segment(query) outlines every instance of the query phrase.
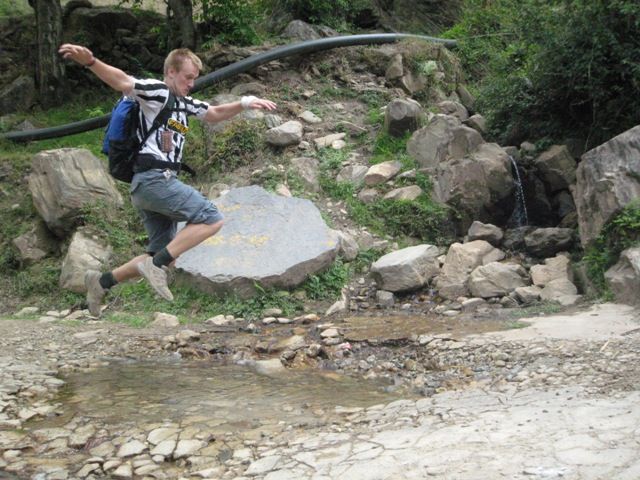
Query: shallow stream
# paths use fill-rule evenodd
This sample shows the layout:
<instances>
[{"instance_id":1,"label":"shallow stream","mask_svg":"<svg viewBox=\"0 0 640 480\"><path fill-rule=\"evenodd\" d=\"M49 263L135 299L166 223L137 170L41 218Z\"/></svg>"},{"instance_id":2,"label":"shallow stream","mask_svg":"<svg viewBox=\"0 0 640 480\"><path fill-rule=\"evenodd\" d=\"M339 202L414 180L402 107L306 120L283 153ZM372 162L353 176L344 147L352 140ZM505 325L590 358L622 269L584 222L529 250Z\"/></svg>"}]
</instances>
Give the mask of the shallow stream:
<instances>
[{"instance_id":1,"label":"shallow stream","mask_svg":"<svg viewBox=\"0 0 640 480\"><path fill-rule=\"evenodd\" d=\"M258 428L271 424L302 425L315 423L322 418L330 417L338 406L347 408L366 407L395 400L399 396L385 392L382 384L314 370L302 371L285 371L272 376L263 375L248 367L200 361L180 361L158 362L115 362L88 372L74 372L65 378L67 384L59 398L65 414L54 422L60 426L73 417L83 417L105 425L128 424L140 425L156 422L173 422L185 425L197 423L215 433Z\"/></svg>"}]
</instances>

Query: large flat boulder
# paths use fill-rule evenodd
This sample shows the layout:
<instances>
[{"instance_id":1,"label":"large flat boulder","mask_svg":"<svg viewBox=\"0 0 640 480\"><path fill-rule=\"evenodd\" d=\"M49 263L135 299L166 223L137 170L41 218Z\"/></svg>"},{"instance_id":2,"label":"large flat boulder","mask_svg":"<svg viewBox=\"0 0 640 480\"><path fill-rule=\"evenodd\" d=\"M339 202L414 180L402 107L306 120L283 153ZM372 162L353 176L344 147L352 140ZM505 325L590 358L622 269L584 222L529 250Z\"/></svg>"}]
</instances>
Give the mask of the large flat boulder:
<instances>
[{"instance_id":1,"label":"large flat boulder","mask_svg":"<svg viewBox=\"0 0 640 480\"><path fill-rule=\"evenodd\" d=\"M310 276L327 268L334 262L338 249L338 240L325 223L315 205L307 199L282 197L270 193L257 185L234 189L213 201L225 215L225 223L220 233L182 255L176 263L181 279L205 291L217 294L234 293L245 299L256 293L255 283L264 288L291 288L297 286Z\"/></svg>"}]
</instances>

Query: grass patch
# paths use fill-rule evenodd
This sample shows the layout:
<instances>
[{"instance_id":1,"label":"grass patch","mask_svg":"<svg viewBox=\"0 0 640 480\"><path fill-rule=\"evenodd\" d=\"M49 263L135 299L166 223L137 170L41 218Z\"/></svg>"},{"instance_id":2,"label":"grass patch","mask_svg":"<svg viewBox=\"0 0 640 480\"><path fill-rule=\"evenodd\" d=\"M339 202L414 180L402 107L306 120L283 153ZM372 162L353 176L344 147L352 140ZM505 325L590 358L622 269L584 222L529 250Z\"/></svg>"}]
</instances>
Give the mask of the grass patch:
<instances>
[{"instance_id":1,"label":"grass patch","mask_svg":"<svg viewBox=\"0 0 640 480\"><path fill-rule=\"evenodd\" d=\"M640 201L636 200L627 206L607 223L603 228L600 234L589 248L585 252L583 259L587 266L587 272L594 285L606 299L612 300L613 296L606 285L605 276L606 271L614 265L618 260L621 252L628 248L640 246Z\"/></svg>"},{"instance_id":2,"label":"grass patch","mask_svg":"<svg viewBox=\"0 0 640 480\"><path fill-rule=\"evenodd\" d=\"M377 136L375 140L372 157L369 163L376 164L392 160L400 161L403 166L403 170L408 170L415 167L415 162L406 154L406 145L412 133L407 133L405 136L398 138L381 131Z\"/></svg>"},{"instance_id":3,"label":"grass patch","mask_svg":"<svg viewBox=\"0 0 640 480\"><path fill-rule=\"evenodd\" d=\"M200 323L207 319L220 314L231 315L249 320L256 320L262 318L262 312L269 308L280 308L285 316L293 316L302 311L302 302L288 291L269 290L256 286L258 293L255 297L248 299L241 299L233 295L218 296L205 293L191 286L179 284L170 287L174 295L174 302L167 302L158 298L145 281L123 283L115 288L113 293L107 300L115 310L112 314L107 310L105 317L111 321L121 322L136 326L144 326L151 320L154 313L160 311L178 316L181 323Z\"/></svg>"},{"instance_id":4,"label":"grass patch","mask_svg":"<svg viewBox=\"0 0 640 480\"><path fill-rule=\"evenodd\" d=\"M196 134L189 139L190 148L184 153L187 163L191 162L195 168L203 171L224 172L232 171L241 166L249 165L255 158L257 151L262 145L261 136L254 123L244 120L236 120L229 123L223 131L212 135L207 135L205 127L195 128Z\"/></svg>"},{"instance_id":5,"label":"grass patch","mask_svg":"<svg viewBox=\"0 0 640 480\"><path fill-rule=\"evenodd\" d=\"M345 285L350 277L351 273L351 267L342 260L339 257L328 270L319 274L310 276L302 287L308 297L315 300L333 298L340 294L341 290Z\"/></svg>"},{"instance_id":6,"label":"grass patch","mask_svg":"<svg viewBox=\"0 0 640 480\"><path fill-rule=\"evenodd\" d=\"M448 220L451 214L450 210L443 206L434 202L430 199L431 183L429 178L422 174L417 174L415 181L425 193L413 201L391 200L379 199L368 205L357 198L355 185L347 182L339 182L335 180L337 172L349 153L342 151L332 151L328 149L320 152L320 184L325 193L335 199L344 201L352 219L361 226L366 226L379 235L409 236L437 244L444 244L454 235Z\"/></svg>"}]
</instances>

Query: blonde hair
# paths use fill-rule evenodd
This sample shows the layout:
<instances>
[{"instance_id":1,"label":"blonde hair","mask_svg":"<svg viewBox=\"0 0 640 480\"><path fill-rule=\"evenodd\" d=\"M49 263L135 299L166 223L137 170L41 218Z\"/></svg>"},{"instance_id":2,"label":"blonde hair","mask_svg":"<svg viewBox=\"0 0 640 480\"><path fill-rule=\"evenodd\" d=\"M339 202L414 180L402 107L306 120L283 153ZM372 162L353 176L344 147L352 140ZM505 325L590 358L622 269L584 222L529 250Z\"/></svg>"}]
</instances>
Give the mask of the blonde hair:
<instances>
[{"instance_id":1,"label":"blonde hair","mask_svg":"<svg viewBox=\"0 0 640 480\"><path fill-rule=\"evenodd\" d=\"M202 70L203 66L201 59L195 54L190 50L186 48L179 48L171 51L166 58L164 64L164 74L167 76L169 69L173 68L177 71L180 71L185 60L187 59L191 60L198 70Z\"/></svg>"}]
</instances>

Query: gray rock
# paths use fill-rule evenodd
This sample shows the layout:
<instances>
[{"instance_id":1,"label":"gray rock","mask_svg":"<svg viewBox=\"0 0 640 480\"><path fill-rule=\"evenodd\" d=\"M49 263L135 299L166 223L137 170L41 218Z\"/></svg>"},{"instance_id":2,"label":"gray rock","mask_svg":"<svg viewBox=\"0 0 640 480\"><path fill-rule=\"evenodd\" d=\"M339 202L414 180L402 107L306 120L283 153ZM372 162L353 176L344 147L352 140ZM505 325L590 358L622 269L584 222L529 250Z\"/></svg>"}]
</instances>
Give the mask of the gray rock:
<instances>
[{"instance_id":1,"label":"gray rock","mask_svg":"<svg viewBox=\"0 0 640 480\"><path fill-rule=\"evenodd\" d=\"M617 301L631 305L640 305L640 248L629 248L621 253L618 262L605 273L605 278L609 287L613 292Z\"/></svg>"},{"instance_id":2,"label":"gray rock","mask_svg":"<svg viewBox=\"0 0 640 480\"><path fill-rule=\"evenodd\" d=\"M548 191L553 193L566 188L575 183L576 177L576 162L569 152L566 146L562 145L555 145L548 149L535 159L535 164L539 171Z\"/></svg>"},{"instance_id":3,"label":"gray rock","mask_svg":"<svg viewBox=\"0 0 640 480\"><path fill-rule=\"evenodd\" d=\"M61 273L59 282L60 287L77 293L84 293L86 290L84 283L84 276L87 269L101 270L102 267L107 264L112 255L112 251L111 247L103 245L97 237L90 237L88 231L80 229L73 236L66 255L62 263Z\"/></svg>"},{"instance_id":4,"label":"gray rock","mask_svg":"<svg viewBox=\"0 0 640 480\"><path fill-rule=\"evenodd\" d=\"M294 40L301 41L313 40L321 38L320 34L314 29L314 27L300 20L293 20L288 24L283 33L283 36Z\"/></svg>"},{"instance_id":5,"label":"gray rock","mask_svg":"<svg viewBox=\"0 0 640 480\"><path fill-rule=\"evenodd\" d=\"M540 298L545 301L556 302L566 306L573 305L578 298L578 290L575 285L565 278L560 278L551 281L544 287L540 293Z\"/></svg>"},{"instance_id":6,"label":"gray rock","mask_svg":"<svg viewBox=\"0 0 640 480\"><path fill-rule=\"evenodd\" d=\"M25 110L27 110L36 103L36 92L35 83L32 75L23 75L18 77L0 91L0 110L3 114Z\"/></svg>"},{"instance_id":7,"label":"gray rock","mask_svg":"<svg viewBox=\"0 0 640 480\"><path fill-rule=\"evenodd\" d=\"M206 291L218 294L230 292L246 297L255 294L254 283L271 288L290 288L298 285L308 277L328 267L334 261L338 248L337 240L330 232L316 207L309 200L283 197L271 194L260 187L252 186L232 190L216 202L221 211L225 213L225 226L218 235L183 254L178 260L176 266L185 276L185 280Z\"/></svg>"},{"instance_id":8,"label":"gray rock","mask_svg":"<svg viewBox=\"0 0 640 480\"><path fill-rule=\"evenodd\" d=\"M518 287L528 286L530 282L527 272L521 265L505 263L493 262L486 265L481 266L475 269L471 274L468 282L469 290L473 296L483 298L488 298L504 296L508 294Z\"/></svg>"},{"instance_id":9,"label":"gray rock","mask_svg":"<svg viewBox=\"0 0 640 480\"><path fill-rule=\"evenodd\" d=\"M446 115L450 115L456 117L462 122L463 122L469 119L469 115L467 109L461 104L457 102L448 100L447 101L443 101L436 104L436 108L442 113Z\"/></svg>"},{"instance_id":10,"label":"gray rock","mask_svg":"<svg viewBox=\"0 0 640 480\"><path fill-rule=\"evenodd\" d=\"M345 260L349 261L354 260L357 256L359 252L360 248L355 238L350 234L346 232L340 231L334 231L337 237L338 247L338 252Z\"/></svg>"},{"instance_id":11,"label":"gray rock","mask_svg":"<svg viewBox=\"0 0 640 480\"><path fill-rule=\"evenodd\" d=\"M316 115L312 112L307 110L307 111L302 112L298 117L307 123L312 124L317 124L322 122L322 119Z\"/></svg>"},{"instance_id":12,"label":"gray rock","mask_svg":"<svg viewBox=\"0 0 640 480\"><path fill-rule=\"evenodd\" d=\"M393 55L386 70L385 76L386 80L392 82L401 79L404 72L403 59L402 54L398 53Z\"/></svg>"},{"instance_id":13,"label":"gray rock","mask_svg":"<svg viewBox=\"0 0 640 480\"><path fill-rule=\"evenodd\" d=\"M413 132L419 128L423 116L421 107L419 103L411 99L394 99L387 107L385 111L384 126L385 131L390 135L396 137L402 137L408 133Z\"/></svg>"},{"instance_id":14,"label":"gray rock","mask_svg":"<svg viewBox=\"0 0 640 480\"><path fill-rule=\"evenodd\" d=\"M619 211L634 200L640 198L640 125L617 136L611 140L591 150L584 154L576 172L576 185L572 193L577 210L581 244L585 247L593 241L599 234L603 226Z\"/></svg>"},{"instance_id":15,"label":"gray rock","mask_svg":"<svg viewBox=\"0 0 640 480\"><path fill-rule=\"evenodd\" d=\"M61 237L73 229L85 206L98 202L115 207L123 206L123 200L113 180L106 171L103 163L88 150L65 148L54 150L43 151L35 155L32 164L32 172L29 176L28 183L35 207L49 228Z\"/></svg>"},{"instance_id":16,"label":"gray rock","mask_svg":"<svg viewBox=\"0 0 640 480\"><path fill-rule=\"evenodd\" d=\"M404 200L411 201L416 199L425 192L417 185L413 185L392 190L385 194L383 198L385 199L398 200Z\"/></svg>"},{"instance_id":17,"label":"gray rock","mask_svg":"<svg viewBox=\"0 0 640 480\"><path fill-rule=\"evenodd\" d=\"M291 159L291 166L293 170L301 179L305 188L313 192L318 192L321 190L318 171L319 164L317 159L306 157L299 157Z\"/></svg>"},{"instance_id":18,"label":"gray rock","mask_svg":"<svg viewBox=\"0 0 640 480\"><path fill-rule=\"evenodd\" d=\"M517 287L514 292L515 292L517 298L522 304L527 305L539 300L542 289L539 287L534 285L532 286Z\"/></svg>"},{"instance_id":19,"label":"gray rock","mask_svg":"<svg viewBox=\"0 0 640 480\"><path fill-rule=\"evenodd\" d=\"M541 287L543 287L551 281L558 279L565 279L571 281L573 277L569 258L563 255L559 255L555 257L545 259L544 265L535 265L530 268L530 274L534 285Z\"/></svg>"},{"instance_id":20,"label":"gray rock","mask_svg":"<svg viewBox=\"0 0 640 480\"><path fill-rule=\"evenodd\" d=\"M573 243L573 229L550 227L552 228L538 228L527 234L524 239L527 250L530 254L539 257L550 257L559 252L569 250Z\"/></svg>"},{"instance_id":21,"label":"gray rock","mask_svg":"<svg viewBox=\"0 0 640 480\"><path fill-rule=\"evenodd\" d=\"M336 133L313 139L313 141L318 149L330 147L330 146L334 148L336 143L341 141L346 137L346 133Z\"/></svg>"},{"instance_id":22,"label":"gray rock","mask_svg":"<svg viewBox=\"0 0 640 480\"><path fill-rule=\"evenodd\" d=\"M474 111L476 99L468 90L464 85L458 84L456 91L461 102L465 107L469 111Z\"/></svg>"},{"instance_id":23,"label":"gray rock","mask_svg":"<svg viewBox=\"0 0 640 480\"><path fill-rule=\"evenodd\" d=\"M50 253L54 252L57 247L57 243L42 221L37 223L30 231L14 239L12 243L18 250L20 256L20 260L26 265L30 265L36 263Z\"/></svg>"},{"instance_id":24,"label":"gray rock","mask_svg":"<svg viewBox=\"0 0 640 480\"><path fill-rule=\"evenodd\" d=\"M152 327L159 327L163 328L170 327L176 327L180 325L178 317L174 315L161 312L155 312L154 315L153 320L151 324Z\"/></svg>"},{"instance_id":25,"label":"gray rock","mask_svg":"<svg viewBox=\"0 0 640 480\"><path fill-rule=\"evenodd\" d=\"M437 258L440 254L439 248L424 244L395 251L380 258L372 265L371 270L372 275L380 289L395 292L413 290L423 286L440 272L440 268Z\"/></svg>"},{"instance_id":26,"label":"gray rock","mask_svg":"<svg viewBox=\"0 0 640 480\"><path fill-rule=\"evenodd\" d=\"M395 297L393 292L386 291L382 290L378 290L376 293L376 300L377 304L383 307L392 307L395 303Z\"/></svg>"},{"instance_id":27,"label":"gray rock","mask_svg":"<svg viewBox=\"0 0 640 480\"><path fill-rule=\"evenodd\" d=\"M478 221L474 221L468 231L468 237L469 241L480 240L484 240L495 246L499 246L504 236L503 230L493 224L485 224Z\"/></svg>"},{"instance_id":28,"label":"gray rock","mask_svg":"<svg viewBox=\"0 0 640 480\"><path fill-rule=\"evenodd\" d=\"M231 89L230 93L239 97L249 95L264 96L266 92L266 86L258 82L249 82L247 83L243 83L236 85Z\"/></svg>"},{"instance_id":29,"label":"gray rock","mask_svg":"<svg viewBox=\"0 0 640 480\"><path fill-rule=\"evenodd\" d=\"M459 231L466 231L474 220L480 220L486 223L500 224L510 215L513 208L513 203L505 201L513 194L514 184L509 157L503 149L496 144L488 143L482 143L473 152L462 158L454 158L439 163L433 176L434 186L432 195L435 201L453 206L459 214L458 227ZM465 146L463 141L460 147Z\"/></svg>"},{"instance_id":30,"label":"gray rock","mask_svg":"<svg viewBox=\"0 0 640 480\"><path fill-rule=\"evenodd\" d=\"M368 170L365 176L364 181L367 186L371 186L384 183L392 178L399 173L402 167L401 163L397 161L387 161L372 166Z\"/></svg>"},{"instance_id":31,"label":"gray rock","mask_svg":"<svg viewBox=\"0 0 640 480\"><path fill-rule=\"evenodd\" d=\"M482 115L476 114L464 121L464 124L472 128L482 135L485 135L487 132L486 120Z\"/></svg>"},{"instance_id":32,"label":"gray rock","mask_svg":"<svg viewBox=\"0 0 640 480\"><path fill-rule=\"evenodd\" d=\"M303 133L303 127L301 123L296 121L289 121L279 126L268 130L265 135L265 141L270 144L279 147L284 147L299 144L302 139Z\"/></svg>"},{"instance_id":33,"label":"gray rock","mask_svg":"<svg viewBox=\"0 0 640 480\"><path fill-rule=\"evenodd\" d=\"M137 440L132 440L122 445L119 449L117 453L117 457L122 458L130 457L138 455L145 451L147 447L146 448L145 444Z\"/></svg>"},{"instance_id":34,"label":"gray rock","mask_svg":"<svg viewBox=\"0 0 640 480\"><path fill-rule=\"evenodd\" d=\"M335 181L342 182L348 182L358 186L365 182L364 181L365 176L369 169L363 165L350 165L343 168L338 174Z\"/></svg>"},{"instance_id":35,"label":"gray rock","mask_svg":"<svg viewBox=\"0 0 640 480\"><path fill-rule=\"evenodd\" d=\"M479 266L490 262L484 260L489 256L493 262L499 255L500 251L487 242L482 240L476 240L465 244L455 243L450 246L445 259L441 272L436 281L436 287L440 295L445 298L453 300L461 296L467 296L469 292L468 287L469 274Z\"/></svg>"}]
</instances>

